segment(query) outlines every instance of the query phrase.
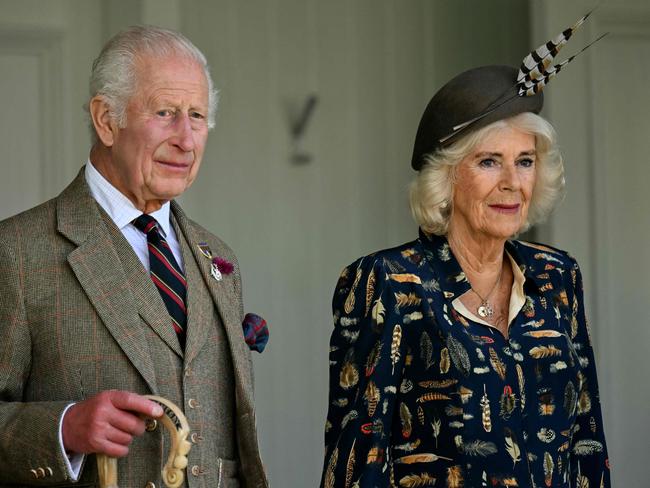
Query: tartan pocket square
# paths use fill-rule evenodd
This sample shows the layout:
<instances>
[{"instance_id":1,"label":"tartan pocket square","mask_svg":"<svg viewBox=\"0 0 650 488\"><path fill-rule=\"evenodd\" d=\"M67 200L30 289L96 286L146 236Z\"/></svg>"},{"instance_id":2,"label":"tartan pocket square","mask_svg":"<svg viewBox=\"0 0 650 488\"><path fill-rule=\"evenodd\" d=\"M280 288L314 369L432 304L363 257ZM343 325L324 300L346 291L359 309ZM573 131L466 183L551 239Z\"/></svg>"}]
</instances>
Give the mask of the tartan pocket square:
<instances>
[{"instance_id":1,"label":"tartan pocket square","mask_svg":"<svg viewBox=\"0 0 650 488\"><path fill-rule=\"evenodd\" d=\"M242 324L245 341L251 350L254 350L260 353L264 350L269 338L269 332L267 322L261 317L252 313L247 313L245 316Z\"/></svg>"}]
</instances>

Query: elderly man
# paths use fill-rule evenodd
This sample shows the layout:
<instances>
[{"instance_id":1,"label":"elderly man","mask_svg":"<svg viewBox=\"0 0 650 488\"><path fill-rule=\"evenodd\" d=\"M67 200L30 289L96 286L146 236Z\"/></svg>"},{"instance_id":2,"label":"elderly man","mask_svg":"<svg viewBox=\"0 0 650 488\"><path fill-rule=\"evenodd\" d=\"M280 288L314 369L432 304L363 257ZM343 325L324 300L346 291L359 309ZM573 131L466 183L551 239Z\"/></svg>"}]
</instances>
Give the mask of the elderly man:
<instances>
[{"instance_id":1,"label":"elderly man","mask_svg":"<svg viewBox=\"0 0 650 488\"><path fill-rule=\"evenodd\" d=\"M133 27L110 39L93 65L88 108L94 140L88 161L75 180L56 198L0 224L0 486L36 485L95 486L98 478L94 452L118 458L120 484L125 487L161 486L160 473L169 444L155 418L162 414L161 407L141 395L158 394L180 405L190 422L192 447L186 474L188 487L267 487L257 447L253 402L250 351L243 338L240 278L234 255L224 243L189 219L173 200L190 186L198 172L215 109L215 95L204 55L187 39L174 31L150 27Z\"/></svg>"}]
</instances>

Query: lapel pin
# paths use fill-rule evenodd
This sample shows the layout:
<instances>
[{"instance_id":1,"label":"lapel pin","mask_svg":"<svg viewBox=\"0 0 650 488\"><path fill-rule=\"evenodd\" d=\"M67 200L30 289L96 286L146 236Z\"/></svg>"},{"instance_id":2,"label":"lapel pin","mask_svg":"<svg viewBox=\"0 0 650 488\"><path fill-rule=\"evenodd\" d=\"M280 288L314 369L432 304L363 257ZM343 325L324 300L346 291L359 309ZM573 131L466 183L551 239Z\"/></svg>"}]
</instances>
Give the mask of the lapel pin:
<instances>
[{"instance_id":1,"label":"lapel pin","mask_svg":"<svg viewBox=\"0 0 650 488\"><path fill-rule=\"evenodd\" d=\"M209 259L212 259L212 255L211 251L209 247L206 242L202 242L197 244L197 246L202 255Z\"/></svg>"},{"instance_id":2,"label":"lapel pin","mask_svg":"<svg viewBox=\"0 0 650 488\"><path fill-rule=\"evenodd\" d=\"M212 258L211 271L212 276L218 281L222 281L223 275L228 275L232 273L234 269L234 265L230 262L222 258L218 257Z\"/></svg>"}]
</instances>

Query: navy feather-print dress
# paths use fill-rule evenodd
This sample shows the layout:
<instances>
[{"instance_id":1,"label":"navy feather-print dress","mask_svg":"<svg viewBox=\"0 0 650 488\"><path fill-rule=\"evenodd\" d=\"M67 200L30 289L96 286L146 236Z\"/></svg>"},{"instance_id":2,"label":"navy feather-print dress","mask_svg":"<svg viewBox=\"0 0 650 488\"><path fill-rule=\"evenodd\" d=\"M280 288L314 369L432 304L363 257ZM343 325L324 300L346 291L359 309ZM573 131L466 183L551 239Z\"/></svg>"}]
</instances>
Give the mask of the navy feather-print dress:
<instances>
[{"instance_id":1,"label":"navy feather-print dress","mask_svg":"<svg viewBox=\"0 0 650 488\"><path fill-rule=\"evenodd\" d=\"M561 250L510 240L505 249L523 271L525 303L510 325L507 339L494 328L466 319L457 313L451 303L471 288L444 237L421 235L418 240L361 258L343 271L333 296L334 327L330 347L330 396L325 438L326 448L322 487L562 487L597 488L610 486L608 459L603 430L594 359L584 312L581 276L575 260Z\"/></svg>"}]
</instances>

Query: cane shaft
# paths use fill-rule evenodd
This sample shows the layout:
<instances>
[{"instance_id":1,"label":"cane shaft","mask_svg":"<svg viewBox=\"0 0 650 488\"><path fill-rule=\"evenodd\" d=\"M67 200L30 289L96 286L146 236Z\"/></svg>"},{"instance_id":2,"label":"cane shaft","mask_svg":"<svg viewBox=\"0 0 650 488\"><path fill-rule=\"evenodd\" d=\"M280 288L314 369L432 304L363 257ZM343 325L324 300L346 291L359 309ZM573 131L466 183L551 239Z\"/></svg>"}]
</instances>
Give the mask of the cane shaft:
<instances>
[{"instance_id":1,"label":"cane shaft","mask_svg":"<svg viewBox=\"0 0 650 488\"><path fill-rule=\"evenodd\" d=\"M96 454L98 470L99 488L119 488L118 485L117 458L112 458L104 454L100 454Z\"/></svg>"}]
</instances>

